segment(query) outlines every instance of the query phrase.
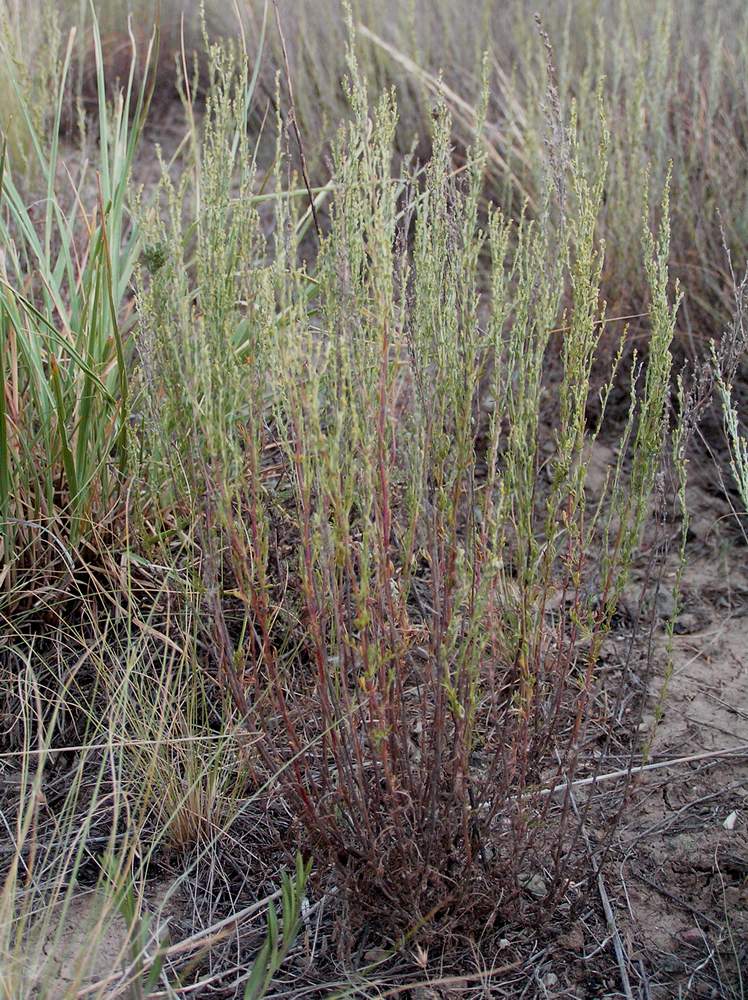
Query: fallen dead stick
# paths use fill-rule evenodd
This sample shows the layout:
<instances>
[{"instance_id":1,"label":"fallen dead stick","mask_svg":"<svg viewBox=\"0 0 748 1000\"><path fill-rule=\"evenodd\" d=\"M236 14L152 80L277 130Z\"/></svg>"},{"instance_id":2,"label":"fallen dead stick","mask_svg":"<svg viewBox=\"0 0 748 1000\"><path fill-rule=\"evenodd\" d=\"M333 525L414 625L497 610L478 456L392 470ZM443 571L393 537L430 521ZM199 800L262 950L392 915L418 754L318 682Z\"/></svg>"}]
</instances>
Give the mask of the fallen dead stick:
<instances>
[{"instance_id":1,"label":"fallen dead stick","mask_svg":"<svg viewBox=\"0 0 748 1000\"><path fill-rule=\"evenodd\" d=\"M478 119L478 113L472 106L441 80L423 69L406 55L388 43L361 22L357 26L358 32L386 53L409 73L423 82L433 94L443 97L450 105L454 114L470 127L474 126ZM519 142L512 143L508 136L500 132L495 126L487 128L484 123L484 128L492 137L493 141L486 146L485 153L498 167L501 171L509 176L530 207L534 207L534 200L498 149L499 144L509 147L514 157L526 164L527 156Z\"/></svg>"},{"instance_id":2,"label":"fallen dead stick","mask_svg":"<svg viewBox=\"0 0 748 1000\"><path fill-rule=\"evenodd\" d=\"M177 737L164 737L159 739L118 741L109 741L97 743L35 748L0 753L0 762L6 760L46 756L56 757L62 754L80 753L87 751L131 749L137 747L155 747L210 742L217 742L244 738L245 734L236 732L228 732L199 736ZM0 783L8 783L10 779L0 776ZM17 783L15 778L12 783Z\"/></svg>"},{"instance_id":3,"label":"fallen dead stick","mask_svg":"<svg viewBox=\"0 0 748 1000\"><path fill-rule=\"evenodd\" d=\"M105 978L80 990L75 996L81 999L112 983L117 982L116 991L106 994L112 1000L122 994L129 986L153 967L156 961L196 951L202 951L224 940L234 932L242 921L254 915L281 897L283 891L279 889L260 900L204 929L172 945L157 949L155 954L144 961L145 954L137 955L137 964L133 963L132 967L125 971L127 978L122 982L122 973L113 973ZM321 906L322 899L306 910L305 920ZM168 995L160 992L151 994L154 998Z\"/></svg>"},{"instance_id":4,"label":"fallen dead stick","mask_svg":"<svg viewBox=\"0 0 748 1000\"><path fill-rule=\"evenodd\" d=\"M420 982L413 982L394 987L381 994L382 998L395 996L408 991L423 988L427 989L451 986L458 986L463 984L492 976L502 975L517 970L522 964L521 959L516 961L480 972L458 975Z\"/></svg>"},{"instance_id":5,"label":"fallen dead stick","mask_svg":"<svg viewBox=\"0 0 748 1000\"><path fill-rule=\"evenodd\" d=\"M570 802L575 815L580 824L581 832L596 879L599 893L608 928L614 947L622 988L627 1000L634 1000L630 979L628 972L629 959L625 949L605 885L603 876L591 845L589 836L578 809L573 789L569 787Z\"/></svg>"},{"instance_id":6,"label":"fallen dead stick","mask_svg":"<svg viewBox=\"0 0 748 1000\"><path fill-rule=\"evenodd\" d=\"M547 789L542 789L539 793L542 798L560 792L605 781L651 771L658 769L723 757L727 757L743 753L748 753L748 743L731 748L726 748L682 757L659 761L644 765L640 765L579 779L572 782L564 782Z\"/></svg>"},{"instance_id":7,"label":"fallen dead stick","mask_svg":"<svg viewBox=\"0 0 748 1000\"><path fill-rule=\"evenodd\" d=\"M137 955L137 963L133 963L133 969L126 971L132 974L122 983L122 972L115 972L100 980L78 991L76 998L83 998L93 994L110 984L117 983L117 989L107 995L111 998L115 998L151 969L156 961L212 946L230 935L241 921L255 914L282 896L282 889L275 892L234 914L230 915L208 928L170 946L158 949L152 957L147 958L142 954Z\"/></svg>"}]
</instances>

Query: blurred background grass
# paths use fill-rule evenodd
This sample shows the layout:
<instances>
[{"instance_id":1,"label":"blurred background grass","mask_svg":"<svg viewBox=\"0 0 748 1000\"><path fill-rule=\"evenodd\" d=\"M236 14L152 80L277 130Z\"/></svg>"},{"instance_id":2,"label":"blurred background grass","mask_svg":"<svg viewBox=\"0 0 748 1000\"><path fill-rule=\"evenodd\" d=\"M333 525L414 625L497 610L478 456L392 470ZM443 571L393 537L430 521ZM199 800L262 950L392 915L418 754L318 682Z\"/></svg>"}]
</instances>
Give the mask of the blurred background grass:
<instances>
[{"instance_id":1,"label":"blurred background grass","mask_svg":"<svg viewBox=\"0 0 748 1000\"><path fill-rule=\"evenodd\" d=\"M729 314L732 297L720 226L737 261L748 253L748 5L735 0L624 0L582 0L567 4L521 0L464 0L457 11L451 0L352 0L351 15L357 30L357 59L373 94L394 87L400 110L398 141L401 152L428 153L435 96L443 86L460 136L466 141L475 122L483 52L487 52L491 94L485 135L489 145L489 196L515 217L541 188L546 137L545 104L550 82L555 88L563 116L577 105L581 142L591 163L599 141L596 103L602 101L611 134L610 175L601 225L608 249L604 287L611 310L637 312L643 292L638 274L636 205L646 172L658 191L672 162L673 267L689 289L679 323L691 348L712 335ZM85 1L1 0L3 47L27 89L37 118L51 120L55 74L72 27L76 33L65 121L75 127L80 108L96 103L90 8ZM346 72L346 14L341 0L316 0L314 4L282 1L279 6L287 41L299 121L315 181L326 179L325 158L338 123L348 114L342 82ZM189 75L205 51L200 5L177 0L134 0L129 4L99 0L93 4L101 26L108 81L126 78L133 38L142 56L159 10L161 29L156 105L172 115L183 48ZM240 38L253 60L267 15L264 0L238 5L210 0L203 5L207 34ZM281 43L270 16L259 79L265 106L274 102ZM0 120L13 146L22 151L24 138L7 72L0 73Z\"/></svg>"}]
</instances>

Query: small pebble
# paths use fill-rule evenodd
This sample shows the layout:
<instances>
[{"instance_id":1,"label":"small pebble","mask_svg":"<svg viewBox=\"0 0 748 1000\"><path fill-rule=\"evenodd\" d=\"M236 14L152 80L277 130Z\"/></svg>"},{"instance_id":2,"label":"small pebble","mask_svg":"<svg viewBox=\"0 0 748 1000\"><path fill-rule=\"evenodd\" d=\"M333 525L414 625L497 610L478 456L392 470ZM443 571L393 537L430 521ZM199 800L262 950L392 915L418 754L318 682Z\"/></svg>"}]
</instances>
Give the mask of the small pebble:
<instances>
[{"instance_id":1,"label":"small pebble","mask_svg":"<svg viewBox=\"0 0 748 1000\"><path fill-rule=\"evenodd\" d=\"M522 881L523 888L536 898L540 899L547 895L547 886L543 878L540 875L536 874L527 878Z\"/></svg>"},{"instance_id":2,"label":"small pebble","mask_svg":"<svg viewBox=\"0 0 748 1000\"><path fill-rule=\"evenodd\" d=\"M723 823L724 829L728 831L733 831L735 827L737 820L737 811L732 811L726 818Z\"/></svg>"}]
</instances>

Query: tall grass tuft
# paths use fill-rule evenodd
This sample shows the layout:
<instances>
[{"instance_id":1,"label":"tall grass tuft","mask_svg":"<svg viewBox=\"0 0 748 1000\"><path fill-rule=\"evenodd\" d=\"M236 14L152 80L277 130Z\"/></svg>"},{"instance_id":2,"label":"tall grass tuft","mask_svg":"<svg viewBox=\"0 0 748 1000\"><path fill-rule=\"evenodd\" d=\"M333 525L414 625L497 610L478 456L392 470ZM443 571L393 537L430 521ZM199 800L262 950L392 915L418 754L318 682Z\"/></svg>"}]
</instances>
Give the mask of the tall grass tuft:
<instances>
[{"instance_id":1,"label":"tall grass tuft","mask_svg":"<svg viewBox=\"0 0 748 1000\"><path fill-rule=\"evenodd\" d=\"M94 520L107 519L128 471L129 386L128 361L132 348L125 305L139 248L138 229L128 211L128 181L151 94L147 80L135 91L133 74L112 108L106 100L99 33L95 34L99 86L98 151L96 163L82 162L78 177L73 177L60 160L59 129L73 40L69 40L57 91L55 117L51 141L38 129L33 110L19 86L15 91L46 193L39 206L26 200L7 147L3 159L0 225L3 253L0 277L0 360L5 388L0 425L0 447L5 460L0 492L3 556L9 567L3 586L23 601L23 570L43 567L41 552L63 554L70 569L73 549Z\"/></svg>"}]
</instances>

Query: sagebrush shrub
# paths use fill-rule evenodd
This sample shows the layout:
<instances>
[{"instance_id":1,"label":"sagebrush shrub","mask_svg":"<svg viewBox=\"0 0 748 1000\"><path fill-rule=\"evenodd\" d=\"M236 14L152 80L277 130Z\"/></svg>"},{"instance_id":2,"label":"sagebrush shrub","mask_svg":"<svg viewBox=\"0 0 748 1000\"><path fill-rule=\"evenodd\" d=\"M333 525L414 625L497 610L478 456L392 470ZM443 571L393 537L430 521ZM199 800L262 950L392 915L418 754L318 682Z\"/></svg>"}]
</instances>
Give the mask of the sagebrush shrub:
<instances>
[{"instance_id":1,"label":"sagebrush shrub","mask_svg":"<svg viewBox=\"0 0 748 1000\"><path fill-rule=\"evenodd\" d=\"M657 238L649 232L646 196L640 206L643 268L650 288L650 341L645 364L636 361L629 408L602 494L587 496L586 463L605 422L605 399L617 371L615 361L594 423L589 416L592 370L606 318L599 291L605 255L596 233L606 187L608 135L603 118L595 163L583 162L576 117L558 131L565 148L547 185L539 220L510 223L496 207L481 215L485 155L477 139L459 181L452 170L449 116L439 108L431 162L417 177L392 173L397 106L389 94L372 111L351 49L351 123L341 128L334 150L330 222L311 275L298 260L296 203L290 199L277 208L274 264L253 264L262 281L246 316L241 349L229 362L243 372L220 447L201 435L189 438L207 475L214 550L209 563L228 572L236 605L221 600L221 576L212 567L205 580L218 672L246 715L265 767L283 771L282 783L310 850L336 867L357 901L408 927L438 910L549 914L564 895L581 852L580 828L595 803L594 785L578 814L570 783L600 767L605 753L590 754L590 742L609 735L600 715L602 649L646 521L665 446L675 302L668 295L668 194ZM152 391L158 398L190 399L189 427L198 428L216 401L206 377L213 358L184 371L185 383ZM239 267L220 262L196 287L198 297L218 281L226 303L213 334L245 294L247 256ZM183 287L178 301L191 300L189 272L179 263L179 274L141 296L144 324L167 303L170 288ZM243 209L241 198L216 230L227 234ZM546 432L545 408L557 414L556 431ZM173 323L154 333L167 346Z\"/></svg>"}]
</instances>

